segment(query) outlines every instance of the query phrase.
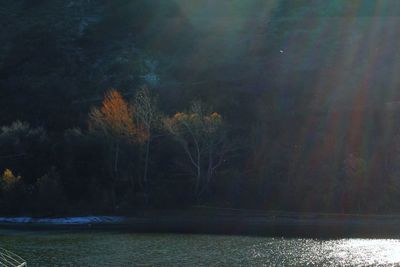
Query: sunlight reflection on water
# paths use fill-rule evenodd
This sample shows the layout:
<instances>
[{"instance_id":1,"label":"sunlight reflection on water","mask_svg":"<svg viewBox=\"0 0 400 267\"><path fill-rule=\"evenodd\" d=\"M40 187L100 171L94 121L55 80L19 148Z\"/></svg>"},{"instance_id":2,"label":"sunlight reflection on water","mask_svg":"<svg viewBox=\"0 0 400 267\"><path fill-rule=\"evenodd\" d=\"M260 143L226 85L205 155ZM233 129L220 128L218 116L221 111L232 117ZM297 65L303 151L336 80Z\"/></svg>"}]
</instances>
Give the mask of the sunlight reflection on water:
<instances>
[{"instance_id":1,"label":"sunlight reflection on water","mask_svg":"<svg viewBox=\"0 0 400 267\"><path fill-rule=\"evenodd\" d=\"M336 246L335 250L332 254L343 262L347 259L352 259L354 264L362 265L385 264L400 264L400 240L376 240L354 239L349 240L345 240L340 243Z\"/></svg>"},{"instance_id":2,"label":"sunlight reflection on water","mask_svg":"<svg viewBox=\"0 0 400 267\"><path fill-rule=\"evenodd\" d=\"M254 246L252 252L252 257L256 259L261 264L267 266L277 264L297 266L299 265L316 266L368 266L381 265L390 266L400 266L400 240L384 239L350 239L328 240L302 239L273 239L273 242L265 243L261 242Z\"/></svg>"},{"instance_id":3,"label":"sunlight reflection on water","mask_svg":"<svg viewBox=\"0 0 400 267\"><path fill-rule=\"evenodd\" d=\"M372 266L376 265L385 266L400 266L400 240L396 239L331 239L324 240L300 238L283 238L199 235L143 234L108 232L58 232L54 231L48 232L14 231L0 230L0 244L28 259L29 266Z\"/></svg>"}]
</instances>

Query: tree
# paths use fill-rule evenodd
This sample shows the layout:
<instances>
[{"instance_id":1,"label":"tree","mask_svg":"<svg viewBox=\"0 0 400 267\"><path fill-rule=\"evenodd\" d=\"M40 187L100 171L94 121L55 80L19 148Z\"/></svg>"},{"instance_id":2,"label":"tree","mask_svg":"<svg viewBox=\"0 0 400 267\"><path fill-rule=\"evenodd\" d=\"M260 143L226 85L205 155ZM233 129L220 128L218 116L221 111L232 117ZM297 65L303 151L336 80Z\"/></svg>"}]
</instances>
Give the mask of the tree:
<instances>
[{"instance_id":1,"label":"tree","mask_svg":"<svg viewBox=\"0 0 400 267\"><path fill-rule=\"evenodd\" d=\"M15 176L11 169L5 169L2 175L0 173L0 211L3 213L17 213L28 206L29 206L28 200L30 196L29 192L26 187L22 180L24 179L20 176Z\"/></svg>"},{"instance_id":2,"label":"tree","mask_svg":"<svg viewBox=\"0 0 400 267\"><path fill-rule=\"evenodd\" d=\"M172 117L164 120L164 124L166 129L182 147L189 161L192 168L195 179L194 187L197 199L208 189L217 168L223 163L227 151L227 141L225 131L225 127L221 116L218 112L209 113L204 110L203 105L199 102L194 102L187 113L178 112Z\"/></svg>"},{"instance_id":3,"label":"tree","mask_svg":"<svg viewBox=\"0 0 400 267\"><path fill-rule=\"evenodd\" d=\"M5 169L2 176L1 177L1 181L3 184L3 188L6 190L8 190L16 184L21 180L21 177L19 176L15 176L11 170L9 169Z\"/></svg>"},{"instance_id":4,"label":"tree","mask_svg":"<svg viewBox=\"0 0 400 267\"><path fill-rule=\"evenodd\" d=\"M54 160L51 156L50 152L54 143L50 141L49 137L45 129L38 127L33 127L29 124L25 122L16 121L7 126L0 127L0 169L10 168L11 169L18 172L22 177L24 182L30 184L34 184L38 178L46 172Z\"/></svg>"},{"instance_id":5,"label":"tree","mask_svg":"<svg viewBox=\"0 0 400 267\"><path fill-rule=\"evenodd\" d=\"M159 114L157 108L156 100L151 94L150 90L146 87L142 87L136 94L134 100L135 114L137 123L141 126L145 138L144 142L145 148L144 163L144 167L142 179L145 187L148 181L148 171L150 152L150 144L153 138L152 130L159 119Z\"/></svg>"},{"instance_id":6,"label":"tree","mask_svg":"<svg viewBox=\"0 0 400 267\"><path fill-rule=\"evenodd\" d=\"M119 176L119 158L121 150L121 142L136 143L141 143L145 142L147 138L147 134L135 125L134 118L135 110L125 101L120 93L116 90L111 90L106 93L104 100L100 108L93 108L89 116L89 127L90 131L99 133L106 137L110 146L110 150L113 157L111 161L112 190L112 200L115 207L115 182Z\"/></svg>"},{"instance_id":7,"label":"tree","mask_svg":"<svg viewBox=\"0 0 400 267\"><path fill-rule=\"evenodd\" d=\"M56 214L62 210L65 206L65 199L64 190L61 182L61 178L59 174L53 166L49 171L49 172L44 175L37 180L36 191L35 190L38 205L37 208L40 213L47 215L52 215Z\"/></svg>"}]
</instances>

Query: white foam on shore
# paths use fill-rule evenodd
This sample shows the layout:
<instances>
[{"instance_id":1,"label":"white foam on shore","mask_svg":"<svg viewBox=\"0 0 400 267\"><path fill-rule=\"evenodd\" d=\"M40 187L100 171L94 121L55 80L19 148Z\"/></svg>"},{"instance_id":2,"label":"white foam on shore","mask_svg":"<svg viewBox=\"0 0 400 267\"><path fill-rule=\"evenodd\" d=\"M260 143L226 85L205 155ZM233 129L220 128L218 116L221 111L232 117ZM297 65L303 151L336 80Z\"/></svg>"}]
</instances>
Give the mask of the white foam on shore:
<instances>
[{"instance_id":1,"label":"white foam on shore","mask_svg":"<svg viewBox=\"0 0 400 267\"><path fill-rule=\"evenodd\" d=\"M21 217L0 217L0 223L27 223L48 224L57 224L61 225L78 224L90 224L113 223L118 223L123 221L125 217L115 216L87 216L83 217L73 217L51 218L43 218Z\"/></svg>"}]
</instances>

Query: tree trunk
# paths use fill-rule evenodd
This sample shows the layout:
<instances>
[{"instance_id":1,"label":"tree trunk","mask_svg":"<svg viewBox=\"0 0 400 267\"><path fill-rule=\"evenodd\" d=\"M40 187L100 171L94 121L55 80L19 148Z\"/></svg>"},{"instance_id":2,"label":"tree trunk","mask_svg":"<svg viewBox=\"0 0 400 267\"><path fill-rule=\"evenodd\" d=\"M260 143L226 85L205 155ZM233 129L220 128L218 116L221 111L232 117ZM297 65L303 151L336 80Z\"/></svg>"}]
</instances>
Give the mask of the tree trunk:
<instances>
[{"instance_id":1,"label":"tree trunk","mask_svg":"<svg viewBox=\"0 0 400 267\"><path fill-rule=\"evenodd\" d=\"M148 179L148 171L149 157L150 141L147 141L146 146L145 158L144 175L143 174L144 186L146 187Z\"/></svg>"},{"instance_id":2,"label":"tree trunk","mask_svg":"<svg viewBox=\"0 0 400 267\"><path fill-rule=\"evenodd\" d=\"M114 174L112 179L113 179L111 187L112 209L114 211L115 211L116 205L116 201L115 184L118 176L119 150L119 143L118 141L115 145L115 149L114 162L113 174Z\"/></svg>"},{"instance_id":3,"label":"tree trunk","mask_svg":"<svg viewBox=\"0 0 400 267\"><path fill-rule=\"evenodd\" d=\"M210 182L213 174L213 172L214 165L212 152L210 149L209 154L208 166L207 177L207 186Z\"/></svg>"},{"instance_id":4,"label":"tree trunk","mask_svg":"<svg viewBox=\"0 0 400 267\"><path fill-rule=\"evenodd\" d=\"M117 177L118 173L118 168L119 152L119 142L116 143L115 152L114 165L114 169L115 177Z\"/></svg>"},{"instance_id":5,"label":"tree trunk","mask_svg":"<svg viewBox=\"0 0 400 267\"><path fill-rule=\"evenodd\" d=\"M197 168L197 172L195 186L195 194L198 199L200 191L201 173L201 170L199 165Z\"/></svg>"},{"instance_id":6,"label":"tree trunk","mask_svg":"<svg viewBox=\"0 0 400 267\"><path fill-rule=\"evenodd\" d=\"M114 180L111 185L111 199L112 211L115 212L116 208L116 200L115 187Z\"/></svg>"}]
</instances>

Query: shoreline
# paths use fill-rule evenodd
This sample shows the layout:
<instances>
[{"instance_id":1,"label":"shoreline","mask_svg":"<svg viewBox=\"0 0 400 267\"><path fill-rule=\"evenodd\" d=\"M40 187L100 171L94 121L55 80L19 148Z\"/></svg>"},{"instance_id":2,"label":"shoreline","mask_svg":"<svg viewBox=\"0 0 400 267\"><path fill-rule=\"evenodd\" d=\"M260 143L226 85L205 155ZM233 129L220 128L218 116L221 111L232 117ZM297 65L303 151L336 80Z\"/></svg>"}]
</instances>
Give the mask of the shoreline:
<instances>
[{"instance_id":1,"label":"shoreline","mask_svg":"<svg viewBox=\"0 0 400 267\"><path fill-rule=\"evenodd\" d=\"M0 217L0 229L34 230L105 230L126 231L142 233L174 233L197 234L244 235L287 237L332 238L354 237L367 238L400 238L400 215L350 215L328 214L294 213L260 213L256 214L251 212L220 214L205 213L197 214L181 211L172 212L146 212L142 214L128 217L118 216L88 216L53 218L9 217Z\"/></svg>"}]
</instances>

